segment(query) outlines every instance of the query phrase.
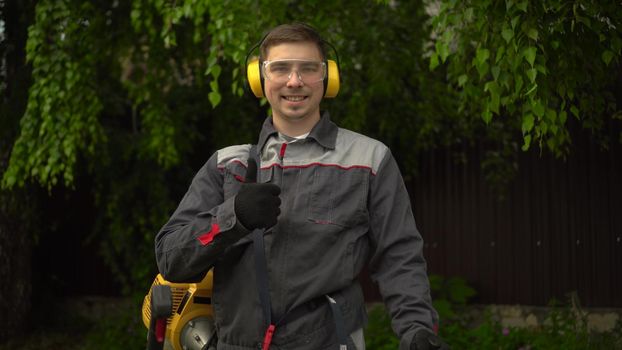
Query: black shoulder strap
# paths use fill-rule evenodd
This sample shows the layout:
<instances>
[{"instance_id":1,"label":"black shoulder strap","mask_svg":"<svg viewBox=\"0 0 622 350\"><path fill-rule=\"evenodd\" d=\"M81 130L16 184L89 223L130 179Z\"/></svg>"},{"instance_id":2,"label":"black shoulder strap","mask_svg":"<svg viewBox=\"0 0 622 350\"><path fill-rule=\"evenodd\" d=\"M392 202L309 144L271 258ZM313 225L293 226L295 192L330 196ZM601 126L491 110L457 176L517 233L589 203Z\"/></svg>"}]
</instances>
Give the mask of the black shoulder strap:
<instances>
[{"instance_id":1,"label":"black shoulder strap","mask_svg":"<svg viewBox=\"0 0 622 350\"><path fill-rule=\"evenodd\" d=\"M264 319L268 327L271 323L271 304L269 292L269 282L267 270L267 263L265 255L264 240L263 238L264 234L264 230L260 229L255 229L252 234L254 249L254 257L255 263L257 284L260 301L262 305L264 315ZM259 171L260 167L260 158L257 149L257 145L253 144L250 149L249 154L249 159L253 159L256 161Z\"/></svg>"},{"instance_id":2,"label":"black shoulder strap","mask_svg":"<svg viewBox=\"0 0 622 350\"><path fill-rule=\"evenodd\" d=\"M255 264L257 287L259 297L262 308L266 330L263 341L260 345L263 350L268 350L271 342L272 335L275 329L275 325L272 322L272 318L271 303L269 291L269 279L267 269L267 264L264 245L264 236L265 230L261 229L255 229L252 233ZM252 145L249 151L249 159L255 159L258 169L258 178L259 180L260 166L261 165L259 153L257 149L257 145Z\"/></svg>"},{"instance_id":3,"label":"black shoulder strap","mask_svg":"<svg viewBox=\"0 0 622 350\"><path fill-rule=\"evenodd\" d=\"M256 161L258 168L260 167L260 159L257 145L256 144L252 144L249 151L249 159L252 158Z\"/></svg>"}]
</instances>

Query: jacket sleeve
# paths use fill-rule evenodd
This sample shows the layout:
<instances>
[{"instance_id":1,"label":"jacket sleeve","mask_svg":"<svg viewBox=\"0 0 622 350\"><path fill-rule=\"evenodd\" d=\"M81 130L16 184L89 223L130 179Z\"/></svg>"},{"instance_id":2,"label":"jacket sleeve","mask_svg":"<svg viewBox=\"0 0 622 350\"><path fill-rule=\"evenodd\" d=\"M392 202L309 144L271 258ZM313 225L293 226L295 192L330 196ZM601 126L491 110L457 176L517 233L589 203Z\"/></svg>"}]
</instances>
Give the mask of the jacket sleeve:
<instances>
[{"instance_id":1,"label":"jacket sleeve","mask_svg":"<svg viewBox=\"0 0 622 350\"><path fill-rule=\"evenodd\" d=\"M371 227L370 237L372 247L370 263L371 278L379 285L379 289L392 320L392 328L400 338L400 350L408 350L416 331L423 327L432 330L438 322L438 315L432 306L428 276L426 270L426 263L422 252L423 240L416 227L409 197L397 164L388 149L375 175L370 181L369 204Z\"/></svg>"},{"instance_id":2,"label":"jacket sleeve","mask_svg":"<svg viewBox=\"0 0 622 350\"><path fill-rule=\"evenodd\" d=\"M230 245L250 232L237 222L234 209L235 196L224 201L223 188L223 171L218 169L217 162L218 156L215 152L195 176L187 192L181 201L178 207L157 235L155 241L156 258L159 271L164 278L172 282L184 282L200 280L203 274L208 270Z\"/></svg>"}]
</instances>

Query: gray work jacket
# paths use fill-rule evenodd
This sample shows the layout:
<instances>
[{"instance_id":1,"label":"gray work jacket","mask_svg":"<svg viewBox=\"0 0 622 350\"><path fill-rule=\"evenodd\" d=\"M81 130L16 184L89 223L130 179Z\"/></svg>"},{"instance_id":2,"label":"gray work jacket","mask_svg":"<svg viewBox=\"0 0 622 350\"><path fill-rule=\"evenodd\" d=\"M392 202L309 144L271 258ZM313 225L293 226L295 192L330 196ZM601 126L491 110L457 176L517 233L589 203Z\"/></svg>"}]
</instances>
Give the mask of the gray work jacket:
<instances>
[{"instance_id":1,"label":"gray work jacket","mask_svg":"<svg viewBox=\"0 0 622 350\"><path fill-rule=\"evenodd\" d=\"M398 167L388 148L379 141L336 126L326 113L305 139L297 140L278 135L270 117L265 121L257 143L260 154L259 182L275 183L281 187L281 212L277 225L267 231L264 237L272 308L272 321L278 323L270 349L335 349L337 342L333 319L328 302L321 302L323 295L330 295L340 304L347 334L364 326L367 320L362 292L357 277L367 262L373 280L377 283L392 320L392 327L401 340L400 349L408 349L414 333L422 327L432 329L438 321L437 312L432 308L425 261L422 253L423 241L416 227L408 195ZM266 327L257 291L251 234L237 221L234 209L235 196L244 181L250 145L237 145L218 150L198 172L177 209L156 237L156 256L160 273L169 281L189 281L198 279L208 269L214 267L213 303L219 339L218 349L256 349L263 338Z\"/></svg>"}]
</instances>

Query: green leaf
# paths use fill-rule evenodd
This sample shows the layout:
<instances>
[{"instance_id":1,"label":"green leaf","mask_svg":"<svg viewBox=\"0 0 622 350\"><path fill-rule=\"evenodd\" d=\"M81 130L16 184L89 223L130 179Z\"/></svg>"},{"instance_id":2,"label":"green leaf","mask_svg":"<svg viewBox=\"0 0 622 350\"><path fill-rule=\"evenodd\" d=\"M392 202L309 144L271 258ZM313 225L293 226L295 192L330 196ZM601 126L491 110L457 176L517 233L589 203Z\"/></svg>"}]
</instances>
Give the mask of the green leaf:
<instances>
[{"instance_id":1,"label":"green leaf","mask_svg":"<svg viewBox=\"0 0 622 350\"><path fill-rule=\"evenodd\" d=\"M500 46L497 50L495 57L495 63L497 63L503 58L505 51L505 46Z\"/></svg>"},{"instance_id":2,"label":"green leaf","mask_svg":"<svg viewBox=\"0 0 622 350\"><path fill-rule=\"evenodd\" d=\"M493 76L494 80L497 80L499 76L500 71L500 67L498 66L494 66L491 68L491 72Z\"/></svg>"},{"instance_id":3,"label":"green leaf","mask_svg":"<svg viewBox=\"0 0 622 350\"><path fill-rule=\"evenodd\" d=\"M443 279L444 278L439 275L434 274L430 274L429 277L429 281L430 289L431 289L433 293L435 293L441 290L443 283Z\"/></svg>"},{"instance_id":4,"label":"green leaf","mask_svg":"<svg viewBox=\"0 0 622 350\"><path fill-rule=\"evenodd\" d=\"M492 89L490 92L491 96L490 103L490 110L495 113L499 115L500 95L497 89Z\"/></svg>"},{"instance_id":5,"label":"green leaf","mask_svg":"<svg viewBox=\"0 0 622 350\"><path fill-rule=\"evenodd\" d=\"M526 74L531 82L534 83L536 79L537 74L537 70L533 68L526 70Z\"/></svg>"},{"instance_id":6,"label":"green leaf","mask_svg":"<svg viewBox=\"0 0 622 350\"><path fill-rule=\"evenodd\" d=\"M500 102L503 107L504 106L508 106L509 101L510 103L510 98L509 96L505 96L500 99Z\"/></svg>"},{"instance_id":7,"label":"green leaf","mask_svg":"<svg viewBox=\"0 0 622 350\"><path fill-rule=\"evenodd\" d=\"M536 47L530 46L523 51L523 54L528 63L532 66L534 65L537 50Z\"/></svg>"},{"instance_id":8,"label":"green leaf","mask_svg":"<svg viewBox=\"0 0 622 350\"><path fill-rule=\"evenodd\" d=\"M208 74L211 72L211 68L217 63L217 57L212 55L212 56L209 57L207 63L207 70L206 74Z\"/></svg>"},{"instance_id":9,"label":"green leaf","mask_svg":"<svg viewBox=\"0 0 622 350\"><path fill-rule=\"evenodd\" d=\"M534 28L530 28L527 32L527 36L532 39L536 41L538 40L538 31Z\"/></svg>"},{"instance_id":10,"label":"green leaf","mask_svg":"<svg viewBox=\"0 0 622 350\"><path fill-rule=\"evenodd\" d=\"M488 91L490 94L490 100L488 103L488 109L493 112L494 112L499 115L499 101L501 97L499 91L499 86L496 81L488 81L484 86L484 91Z\"/></svg>"},{"instance_id":11,"label":"green leaf","mask_svg":"<svg viewBox=\"0 0 622 350\"><path fill-rule=\"evenodd\" d=\"M211 74L216 81L218 79L220 74L221 74L222 69L220 65L216 64L212 66L211 70Z\"/></svg>"},{"instance_id":12,"label":"green leaf","mask_svg":"<svg viewBox=\"0 0 622 350\"><path fill-rule=\"evenodd\" d=\"M529 149L532 137L531 134L528 134L524 136L524 143L522 147L520 148L524 151L527 151Z\"/></svg>"},{"instance_id":13,"label":"green leaf","mask_svg":"<svg viewBox=\"0 0 622 350\"><path fill-rule=\"evenodd\" d=\"M551 122L553 123L555 122L557 118L557 114L556 110L549 108L546 111L546 119Z\"/></svg>"},{"instance_id":14,"label":"green leaf","mask_svg":"<svg viewBox=\"0 0 622 350\"><path fill-rule=\"evenodd\" d=\"M559 114L559 119L561 124L564 125L565 125L567 118L567 112L565 111L561 111Z\"/></svg>"},{"instance_id":15,"label":"green leaf","mask_svg":"<svg viewBox=\"0 0 622 350\"><path fill-rule=\"evenodd\" d=\"M516 4L518 9L524 12L527 12L528 2L527 0L521 2Z\"/></svg>"},{"instance_id":16,"label":"green leaf","mask_svg":"<svg viewBox=\"0 0 622 350\"><path fill-rule=\"evenodd\" d=\"M473 19L474 9L471 7L470 7L466 9L464 13L464 17L467 22L469 22Z\"/></svg>"},{"instance_id":17,"label":"green leaf","mask_svg":"<svg viewBox=\"0 0 622 350\"><path fill-rule=\"evenodd\" d=\"M476 60L478 64L481 64L486 62L490 56L490 51L487 49L478 48L476 51Z\"/></svg>"},{"instance_id":18,"label":"green leaf","mask_svg":"<svg viewBox=\"0 0 622 350\"><path fill-rule=\"evenodd\" d=\"M500 86L504 86L506 90L510 90L510 73L509 75L506 71L502 71L499 75L498 81L499 81Z\"/></svg>"},{"instance_id":19,"label":"green leaf","mask_svg":"<svg viewBox=\"0 0 622 350\"><path fill-rule=\"evenodd\" d=\"M512 18L511 23L512 29L515 29L516 25L517 25L519 20L520 20L520 15L519 15Z\"/></svg>"},{"instance_id":20,"label":"green leaf","mask_svg":"<svg viewBox=\"0 0 622 350\"><path fill-rule=\"evenodd\" d=\"M444 315L445 318L451 318L455 316L455 314L449 301L444 299L438 299L434 301L433 300L433 305L434 309L438 312L439 315Z\"/></svg>"},{"instance_id":21,"label":"green leaf","mask_svg":"<svg viewBox=\"0 0 622 350\"><path fill-rule=\"evenodd\" d=\"M588 28L592 29L591 26L591 20L589 18L581 16L576 16L577 21L582 23L588 27Z\"/></svg>"},{"instance_id":22,"label":"green leaf","mask_svg":"<svg viewBox=\"0 0 622 350\"><path fill-rule=\"evenodd\" d=\"M489 69L489 64L485 62L480 64L477 64L476 68L477 68L479 74L479 78L482 79L488 73Z\"/></svg>"},{"instance_id":23,"label":"green leaf","mask_svg":"<svg viewBox=\"0 0 622 350\"><path fill-rule=\"evenodd\" d=\"M533 129L534 123L534 116L529 113L522 116L522 125L521 127L523 135L527 134L529 132Z\"/></svg>"},{"instance_id":24,"label":"green leaf","mask_svg":"<svg viewBox=\"0 0 622 350\"><path fill-rule=\"evenodd\" d=\"M519 75L518 74L515 78L515 93L518 94L521 90L522 88L524 83L523 78Z\"/></svg>"},{"instance_id":25,"label":"green leaf","mask_svg":"<svg viewBox=\"0 0 622 350\"><path fill-rule=\"evenodd\" d=\"M3 180L2 187L6 189L8 189L13 188L13 187L15 184L17 179L13 172L6 172Z\"/></svg>"},{"instance_id":26,"label":"green leaf","mask_svg":"<svg viewBox=\"0 0 622 350\"><path fill-rule=\"evenodd\" d=\"M458 79L458 84L460 87L464 86L464 85L467 81L468 80L468 76L466 74L462 74Z\"/></svg>"},{"instance_id":27,"label":"green leaf","mask_svg":"<svg viewBox=\"0 0 622 350\"><path fill-rule=\"evenodd\" d=\"M430 70L434 70L439 64L438 55L437 53L433 53L430 58L430 62L429 67Z\"/></svg>"},{"instance_id":28,"label":"green leaf","mask_svg":"<svg viewBox=\"0 0 622 350\"><path fill-rule=\"evenodd\" d=\"M483 120L486 124L489 124L492 118L492 114L490 110L488 109L487 109L482 112L481 116Z\"/></svg>"},{"instance_id":29,"label":"green leaf","mask_svg":"<svg viewBox=\"0 0 622 350\"><path fill-rule=\"evenodd\" d=\"M475 290L467 285L463 278L456 277L452 277L447 280L447 287L449 290L449 300L455 304L461 305L465 305L469 298L475 295Z\"/></svg>"},{"instance_id":30,"label":"green leaf","mask_svg":"<svg viewBox=\"0 0 622 350\"><path fill-rule=\"evenodd\" d=\"M442 60L440 61L444 63L449 54L449 48L447 43L443 41L444 42L438 41L440 42L436 42L435 47L436 45L436 51L439 55L441 59Z\"/></svg>"},{"instance_id":31,"label":"green leaf","mask_svg":"<svg viewBox=\"0 0 622 350\"><path fill-rule=\"evenodd\" d=\"M514 36L514 33L512 29L510 28L504 28L501 34L504 40L508 43L511 41Z\"/></svg>"},{"instance_id":32,"label":"green leaf","mask_svg":"<svg viewBox=\"0 0 622 350\"><path fill-rule=\"evenodd\" d=\"M601 57L604 63L608 66L614 56L614 53L611 51L607 50L602 53Z\"/></svg>"},{"instance_id":33,"label":"green leaf","mask_svg":"<svg viewBox=\"0 0 622 350\"><path fill-rule=\"evenodd\" d=\"M531 109L536 116L540 119L544 116L545 110L545 109L540 100L536 100L531 102Z\"/></svg>"},{"instance_id":34,"label":"green leaf","mask_svg":"<svg viewBox=\"0 0 622 350\"><path fill-rule=\"evenodd\" d=\"M573 105L573 107L572 105L570 109L571 113L576 117L579 118L579 111L577 107Z\"/></svg>"},{"instance_id":35,"label":"green leaf","mask_svg":"<svg viewBox=\"0 0 622 350\"><path fill-rule=\"evenodd\" d=\"M208 94L208 98L213 108L215 108L221 101L221 95L217 91L213 91Z\"/></svg>"}]
</instances>

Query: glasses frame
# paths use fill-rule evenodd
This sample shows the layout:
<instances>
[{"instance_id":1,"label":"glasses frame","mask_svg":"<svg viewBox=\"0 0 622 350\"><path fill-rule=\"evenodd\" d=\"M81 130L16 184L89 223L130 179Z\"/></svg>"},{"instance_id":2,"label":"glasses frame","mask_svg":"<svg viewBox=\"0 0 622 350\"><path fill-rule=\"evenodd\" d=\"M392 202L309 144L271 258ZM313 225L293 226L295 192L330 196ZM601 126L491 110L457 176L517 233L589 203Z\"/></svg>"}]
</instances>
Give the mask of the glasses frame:
<instances>
[{"instance_id":1,"label":"glasses frame","mask_svg":"<svg viewBox=\"0 0 622 350\"><path fill-rule=\"evenodd\" d=\"M310 60L300 59L277 59L275 60L266 60L262 62L262 73L265 78L275 83L285 83L290 80L294 71L295 71L299 80L305 84L314 84L325 80L327 76L327 66L325 61ZM267 74L267 69L270 64L277 62L289 62L287 61L307 62L320 63L323 73L322 78L318 80L310 82L305 81L302 77L298 69L294 69L290 70L286 81L282 82L275 81L271 79L269 74Z\"/></svg>"}]
</instances>

